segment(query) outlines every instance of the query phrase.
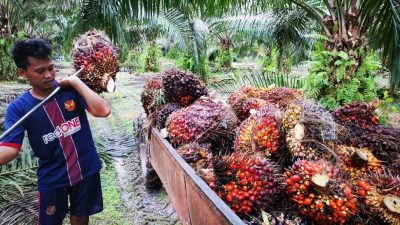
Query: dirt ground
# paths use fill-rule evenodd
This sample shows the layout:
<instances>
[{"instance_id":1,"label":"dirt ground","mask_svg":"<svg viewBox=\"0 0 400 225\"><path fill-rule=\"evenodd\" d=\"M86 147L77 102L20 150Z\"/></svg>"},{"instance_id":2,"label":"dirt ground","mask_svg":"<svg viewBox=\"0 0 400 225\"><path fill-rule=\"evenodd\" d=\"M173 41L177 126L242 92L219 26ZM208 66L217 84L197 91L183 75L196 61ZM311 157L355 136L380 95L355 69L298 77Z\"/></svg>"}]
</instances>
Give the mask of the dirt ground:
<instances>
[{"instance_id":1,"label":"dirt ground","mask_svg":"<svg viewBox=\"0 0 400 225\"><path fill-rule=\"evenodd\" d=\"M91 118L91 125L95 127L103 138L110 139L106 148L113 149L121 149L125 148L130 154L126 157L114 157L114 164L117 177L116 183L119 189L121 204L120 209L123 213L122 218L123 224L179 224L178 219L172 206L164 189L147 191L144 185L144 179L141 172L138 146L133 134L133 124L137 116L143 112L140 101L140 97L141 89L146 79L126 72L122 72L117 75L117 89L115 93L109 93L103 94L112 107L112 113L107 119Z\"/></svg>"}]
</instances>

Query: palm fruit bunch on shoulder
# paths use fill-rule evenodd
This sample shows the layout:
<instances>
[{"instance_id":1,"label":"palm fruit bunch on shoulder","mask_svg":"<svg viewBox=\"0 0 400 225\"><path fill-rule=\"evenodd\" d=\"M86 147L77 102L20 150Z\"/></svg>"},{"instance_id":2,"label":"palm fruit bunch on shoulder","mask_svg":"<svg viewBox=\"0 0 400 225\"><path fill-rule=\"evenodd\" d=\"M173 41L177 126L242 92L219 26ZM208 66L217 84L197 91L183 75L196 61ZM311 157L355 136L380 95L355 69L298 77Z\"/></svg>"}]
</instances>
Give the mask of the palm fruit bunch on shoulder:
<instances>
[{"instance_id":1,"label":"palm fruit bunch on shoulder","mask_svg":"<svg viewBox=\"0 0 400 225\"><path fill-rule=\"evenodd\" d=\"M378 115L374 111L378 106L378 101L373 101L370 103L357 102L357 101L350 104L342 107L334 111L332 114L336 122L342 125L354 124L360 127L365 128L378 125Z\"/></svg>"},{"instance_id":2,"label":"palm fruit bunch on shoulder","mask_svg":"<svg viewBox=\"0 0 400 225\"><path fill-rule=\"evenodd\" d=\"M266 104L265 100L260 99L260 97L264 96L268 93L268 89L261 89L250 86L246 86L234 92L229 96L228 101L230 105L231 105L233 110L236 114L238 118L242 121L249 117L251 108L252 109L257 109L262 106L267 105Z\"/></svg>"},{"instance_id":3,"label":"palm fruit bunch on shoulder","mask_svg":"<svg viewBox=\"0 0 400 225\"><path fill-rule=\"evenodd\" d=\"M340 168L323 160L317 161L297 160L293 166L284 173L285 184L285 188L294 209L298 211L300 215L304 216L311 222L315 224L348 224L355 220L357 216L359 203L352 186L344 179L340 176Z\"/></svg>"},{"instance_id":4,"label":"palm fruit bunch on shoulder","mask_svg":"<svg viewBox=\"0 0 400 225\"><path fill-rule=\"evenodd\" d=\"M115 90L115 83L116 75L119 70L119 64L118 60L119 56L119 49L112 45L111 41L109 39L103 32L93 29L78 37L74 42L72 52L72 56L75 69L78 70L83 67L83 71L78 76L81 80L87 84L89 88L98 93L105 91L112 92Z\"/></svg>"},{"instance_id":5,"label":"palm fruit bunch on shoulder","mask_svg":"<svg viewBox=\"0 0 400 225\"><path fill-rule=\"evenodd\" d=\"M280 125L279 120L276 115L277 108L272 107L268 107L268 110L264 108L250 116L247 120L243 121L238 131L235 142L235 150L241 152L260 152L267 156L278 155L281 144ZM267 111L272 109L273 111Z\"/></svg>"},{"instance_id":6,"label":"palm fruit bunch on shoulder","mask_svg":"<svg viewBox=\"0 0 400 225\"><path fill-rule=\"evenodd\" d=\"M177 151L186 162L197 172L202 169L211 168L212 158L212 154L208 147L204 145L200 145L194 142L189 144L181 146L182 147L177 148Z\"/></svg>"},{"instance_id":7,"label":"palm fruit bunch on shoulder","mask_svg":"<svg viewBox=\"0 0 400 225\"><path fill-rule=\"evenodd\" d=\"M342 167L341 165L342 170L346 172L347 179L354 184L358 182L361 179L366 179L370 173L382 173L384 170L383 164L374 155L368 148L357 148L343 145L339 145L334 147L335 151L343 163Z\"/></svg>"},{"instance_id":8,"label":"palm fruit bunch on shoulder","mask_svg":"<svg viewBox=\"0 0 400 225\"><path fill-rule=\"evenodd\" d=\"M238 120L234 113L230 110L229 106L220 101L205 97L202 97L193 104L187 107L174 112L168 117L166 124L167 131L173 145L178 146L194 142L202 143L215 140L228 133L229 135L238 126Z\"/></svg>"},{"instance_id":9,"label":"palm fruit bunch on shoulder","mask_svg":"<svg viewBox=\"0 0 400 225\"><path fill-rule=\"evenodd\" d=\"M376 214L381 218L387 223L391 225L396 225L400 224L400 178L397 174L396 176L389 173L375 174L371 176L368 182L364 182L364 188L366 195L365 204L368 210Z\"/></svg>"},{"instance_id":10,"label":"palm fruit bunch on shoulder","mask_svg":"<svg viewBox=\"0 0 400 225\"><path fill-rule=\"evenodd\" d=\"M328 112L320 105L310 101L297 101L290 105L283 115L282 123L283 123L287 133L286 138L286 144L293 157L296 158L311 160L324 159L330 159L332 156L331 151L325 146L334 141L337 137L336 133L337 127L330 113Z\"/></svg>"},{"instance_id":11,"label":"palm fruit bunch on shoulder","mask_svg":"<svg viewBox=\"0 0 400 225\"><path fill-rule=\"evenodd\" d=\"M263 97L262 95L262 99L266 100L267 102L275 105L282 110L286 109L293 101L303 99L302 94L300 90L284 87L277 87L270 90Z\"/></svg>"},{"instance_id":12,"label":"palm fruit bunch on shoulder","mask_svg":"<svg viewBox=\"0 0 400 225\"><path fill-rule=\"evenodd\" d=\"M157 106L161 105L163 102L163 89L162 84L159 79L150 78L145 85L141 94L141 102L147 116L151 115L156 110Z\"/></svg>"},{"instance_id":13,"label":"palm fruit bunch on shoulder","mask_svg":"<svg viewBox=\"0 0 400 225\"><path fill-rule=\"evenodd\" d=\"M236 214L242 217L256 213L261 209L266 209L273 206L275 202L281 195L279 172L274 164L261 156L242 153L233 153L232 155L224 157L222 162L214 165L214 170L217 180L216 192L228 205ZM222 168L217 168L222 165Z\"/></svg>"},{"instance_id":14,"label":"palm fruit bunch on shoulder","mask_svg":"<svg viewBox=\"0 0 400 225\"><path fill-rule=\"evenodd\" d=\"M182 108L183 107L179 104L175 103L168 103L164 105L163 105L161 109L157 111L156 126L158 129L162 129L165 128L165 124L169 115L174 112Z\"/></svg>"},{"instance_id":15,"label":"palm fruit bunch on shoulder","mask_svg":"<svg viewBox=\"0 0 400 225\"><path fill-rule=\"evenodd\" d=\"M208 93L207 89L205 85L201 80L197 78L195 74L187 72L180 71L176 69L169 69L164 72L162 79L162 83L164 88L166 101L172 103L178 103L184 106L187 106L193 103L202 96L206 96Z\"/></svg>"}]
</instances>

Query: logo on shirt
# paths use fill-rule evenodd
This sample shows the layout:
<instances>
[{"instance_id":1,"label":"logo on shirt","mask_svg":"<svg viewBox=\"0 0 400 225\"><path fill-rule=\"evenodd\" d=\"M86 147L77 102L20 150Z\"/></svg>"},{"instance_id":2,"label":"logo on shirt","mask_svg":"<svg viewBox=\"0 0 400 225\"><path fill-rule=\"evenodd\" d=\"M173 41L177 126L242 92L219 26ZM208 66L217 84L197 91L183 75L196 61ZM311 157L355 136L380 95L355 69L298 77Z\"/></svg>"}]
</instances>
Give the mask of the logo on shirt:
<instances>
[{"instance_id":1,"label":"logo on shirt","mask_svg":"<svg viewBox=\"0 0 400 225\"><path fill-rule=\"evenodd\" d=\"M63 123L55 128L54 132L49 133L43 136L44 143L47 144L50 142L54 141L56 138L60 138L61 136L66 137L71 135L77 132L81 129L81 125L80 122L79 117L76 117L72 119Z\"/></svg>"},{"instance_id":2,"label":"logo on shirt","mask_svg":"<svg viewBox=\"0 0 400 225\"><path fill-rule=\"evenodd\" d=\"M73 100L68 100L68 101L64 103L65 108L69 111L73 111L75 108L75 101Z\"/></svg>"}]
</instances>

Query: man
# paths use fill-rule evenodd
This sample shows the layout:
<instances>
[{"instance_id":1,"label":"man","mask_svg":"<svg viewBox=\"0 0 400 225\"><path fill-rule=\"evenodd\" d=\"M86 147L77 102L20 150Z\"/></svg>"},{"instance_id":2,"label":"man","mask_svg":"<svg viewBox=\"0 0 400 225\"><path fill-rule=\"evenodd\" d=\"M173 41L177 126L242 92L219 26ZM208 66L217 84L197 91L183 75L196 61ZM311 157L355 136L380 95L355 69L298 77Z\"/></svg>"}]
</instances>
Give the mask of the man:
<instances>
[{"instance_id":1,"label":"man","mask_svg":"<svg viewBox=\"0 0 400 225\"><path fill-rule=\"evenodd\" d=\"M99 172L101 168L101 163L95 147L85 110L96 117L107 117L111 111L110 107L104 99L90 89L75 75L55 82L56 70L51 57L51 45L43 39L28 39L16 43L11 51L17 67L18 74L29 81L32 87L9 105L6 111L5 126L6 131L31 109L51 93L59 84L63 89L50 100L37 110L19 126L0 142L0 165L6 164L15 158L19 153L24 136L24 131L27 131L29 141L34 153L39 159L38 177L39 219L38 225L57 225L62 223L69 210L71 225L79 225L88 224L90 215L101 212L103 208L102 196Z\"/></svg>"}]
</instances>

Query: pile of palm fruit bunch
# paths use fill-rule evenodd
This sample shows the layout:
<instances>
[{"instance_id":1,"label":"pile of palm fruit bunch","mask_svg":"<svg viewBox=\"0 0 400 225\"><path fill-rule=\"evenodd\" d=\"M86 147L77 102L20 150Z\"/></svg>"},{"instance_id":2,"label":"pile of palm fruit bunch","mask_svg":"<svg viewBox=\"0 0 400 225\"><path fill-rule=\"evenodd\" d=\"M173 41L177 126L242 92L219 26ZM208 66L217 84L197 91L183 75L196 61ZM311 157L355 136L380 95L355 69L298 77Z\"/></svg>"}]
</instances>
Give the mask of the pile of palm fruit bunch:
<instances>
[{"instance_id":1,"label":"pile of palm fruit bunch","mask_svg":"<svg viewBox=\"0 0 400 225\"><path fill-rule=\"evenodd\" d=\"M103 91L112 92L115 90L115 83L116 75L119 70L119 50L111 42L104 32L94 29L92 29L74 40L72 53L73 63L76 70L83 68L82 72L77 76L93 90L98 93L102 93Z\"/></svg>"},{"instance_id":2,"label":"pile of palm fruit bunch","mask_svg":"<svg viewBox=\"0 0 400 225\"><path fill-rule=\"evenodd\" d=\"M379 101L375 100L369 103L355 102L349 105L347 105L338 109L332 113L336 122L345 128L344 129L347 135L347 144L359 148L367 148L371 150L374 155L388 166L398 174L400 171L400 130L393 128L394 127L380 125L378 116L374 111L379 105Z\"/></svg>"},{"instance_id":3,"label":"pile of palm fruit bunch","mask_svg":"<svg viewBox=\"0 0 400 225\"><path fill-rule=\"evenodd\" d=\"M167 138L181 156L223 201L247 224L305 225L310 224L320 225L353 224L400 224L400 146L400 131L390 127L380 125L378 116L374 111L379 104L375 101L368 103L355 102L331 112L313 100L305 99L299 90L281 87L256 88L248 85L230 94L227 102L209 95L205 85L192 74L171 69L163 74L157 84L157 90L163 93L164 102L150 109L158 115L156 126L165 131ZM182 85L190 79L192 85ZM147 86L144 91L149 93L151 88Z\"/></svg>"}]
</instances>

